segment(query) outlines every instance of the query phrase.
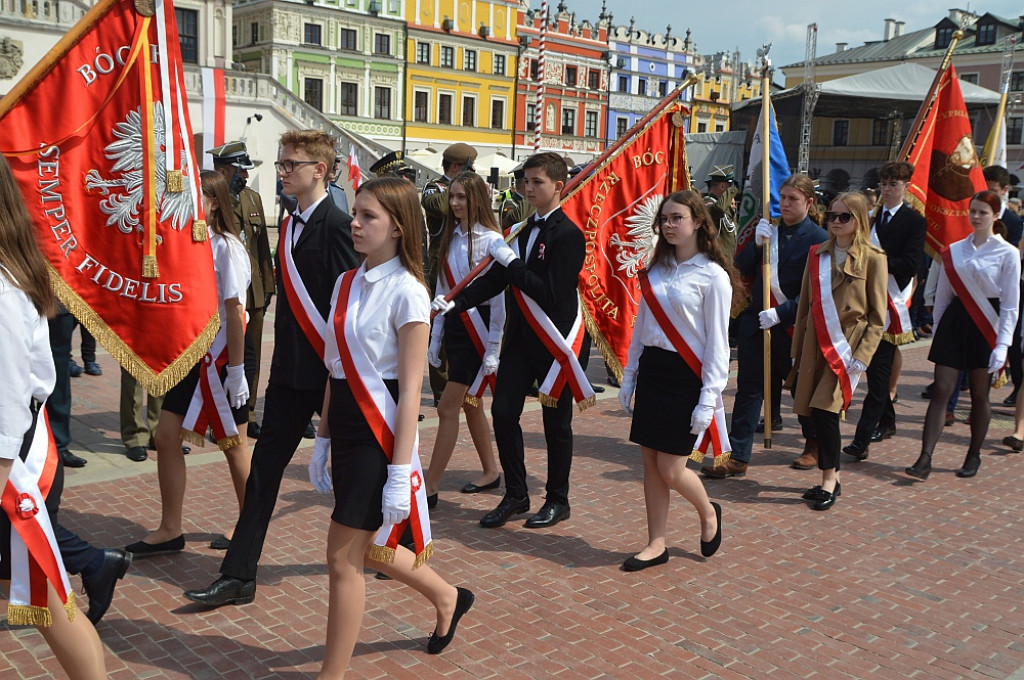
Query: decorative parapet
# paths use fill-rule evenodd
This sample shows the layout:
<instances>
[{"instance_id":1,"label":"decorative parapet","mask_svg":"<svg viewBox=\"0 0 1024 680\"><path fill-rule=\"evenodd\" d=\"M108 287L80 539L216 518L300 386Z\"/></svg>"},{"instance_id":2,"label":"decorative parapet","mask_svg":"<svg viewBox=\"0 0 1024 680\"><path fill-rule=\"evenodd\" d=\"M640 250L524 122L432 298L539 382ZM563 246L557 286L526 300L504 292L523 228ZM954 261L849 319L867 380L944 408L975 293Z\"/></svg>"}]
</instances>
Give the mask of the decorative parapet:
<instances>
[{"instance_id":1,"label":"decorative parapet","mask_svg":"<svg viewBox=\"0 0 1024 680\"><path fill-rule=\"evenodd\" d=\"M628 94L626 93L610 93L609 96L608 108L615 111L627 112L641 114L645 114L655 107L661 101L661 97L654 97Z\"/></svg>"},{"instance_id":2,"label":"decorative parapet","mask_svg":"<svg viewBox=\"0 0 1024 680\"><path fill-rule=\"evenodd\" d=\"M27 22L48 24L54 28L58 28L65 32L90 10L92 3L75 0L0 0L0 25L9 22Z\"/></svg>"}]
</instances>

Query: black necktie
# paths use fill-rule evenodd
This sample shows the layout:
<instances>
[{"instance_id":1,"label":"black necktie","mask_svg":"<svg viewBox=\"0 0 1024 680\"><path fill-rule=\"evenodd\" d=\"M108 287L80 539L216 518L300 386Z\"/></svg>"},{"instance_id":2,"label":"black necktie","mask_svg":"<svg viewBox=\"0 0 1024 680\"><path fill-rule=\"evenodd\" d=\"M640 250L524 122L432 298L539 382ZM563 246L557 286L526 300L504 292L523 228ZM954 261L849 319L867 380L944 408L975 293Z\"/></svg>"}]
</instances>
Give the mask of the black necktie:
<instances>
[{"instance_id":1,"label":"black necktie","mask_svg":"<svg viewBox=\"0 0 1024 680\"><path fill-rule=\"evenodd\" d=\"M888 210L883 210L880 216L880 228L884 228L889 223L891 215Z\"/></svg>"}]
</instances>

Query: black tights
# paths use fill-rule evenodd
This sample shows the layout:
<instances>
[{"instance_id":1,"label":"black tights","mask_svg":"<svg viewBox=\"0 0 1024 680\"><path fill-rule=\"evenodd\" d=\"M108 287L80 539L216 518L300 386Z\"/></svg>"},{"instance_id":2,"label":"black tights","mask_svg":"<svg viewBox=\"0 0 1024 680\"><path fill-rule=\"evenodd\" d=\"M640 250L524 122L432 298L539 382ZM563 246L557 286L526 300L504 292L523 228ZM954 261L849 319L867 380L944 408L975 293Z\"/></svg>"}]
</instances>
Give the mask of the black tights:
<instances>
[{"instance_id":1,"label":"black tights","mask_svg":"<svg viewBox=\"0 0 1024 680\"><path fill-rule=\"evenodd\" d=\"M931 455L943 429L947 404L955 389L959 387L959 369L936 364L934 372L934 386L931 399L926 413L921 453ZM977 368L968 370L971 399L970 423L971 437L968 452L979 453L988 431L991 414L991 408L989 396L991 377L986 368Z\"/></svg>"}]
</instances>

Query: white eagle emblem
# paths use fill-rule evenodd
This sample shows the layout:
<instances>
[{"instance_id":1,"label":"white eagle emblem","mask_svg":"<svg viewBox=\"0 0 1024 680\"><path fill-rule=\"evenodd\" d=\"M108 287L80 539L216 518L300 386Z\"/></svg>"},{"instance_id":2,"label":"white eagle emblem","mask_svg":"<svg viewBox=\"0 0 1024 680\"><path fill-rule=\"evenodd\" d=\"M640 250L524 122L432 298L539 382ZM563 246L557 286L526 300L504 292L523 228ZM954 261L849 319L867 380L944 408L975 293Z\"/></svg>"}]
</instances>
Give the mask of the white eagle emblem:
<instances>
[{"instance_id":1,"label":"white eagle emblem","mask_svg":"<svg viewBox=\"0 0 1024 680\"><path fill-rule=\"evenodd\" d=\"M117 140L105 147L105 157L114 162L112 171L120 174L121 179L103 179L95 168L86 173L85 182L87 191L99 190L104 197L98 206L107 217L106 226L116 225L120 232L127 234L142 230L139 214L144 195L143 186L143 169L142 118L140 109L131 110L124 121L118 123L112 131ZM172 228L179 231L192 224L194 210L192 193L189 189L189 177L192 171L191 160L185 150L181 150L181 167L185 178L186 190L178 193L166 193L164 114L162 102L154 102L155 157L153 161L156 177L156 193L158 197L158 219L162 222L171 221Z\"/></svg>"},{"instance_id":2,"label":"white eagle emblem","mask_svg":"<svg viewBox=\"0 0 1024 680\"><path fill-rule=\"evenodd\" d=\"M663 200L663 194L653 194L637 203L632 214L626 218L627 234L630 240L624 240L616 233L612 235L609 241L610 245L618 249L614 257L619 265L617 270L626 272L626 276L631 278L636 277L638 271L643 269L653 252L656 241L654 226L658 208Z\"/></svg>"}]
</instances>

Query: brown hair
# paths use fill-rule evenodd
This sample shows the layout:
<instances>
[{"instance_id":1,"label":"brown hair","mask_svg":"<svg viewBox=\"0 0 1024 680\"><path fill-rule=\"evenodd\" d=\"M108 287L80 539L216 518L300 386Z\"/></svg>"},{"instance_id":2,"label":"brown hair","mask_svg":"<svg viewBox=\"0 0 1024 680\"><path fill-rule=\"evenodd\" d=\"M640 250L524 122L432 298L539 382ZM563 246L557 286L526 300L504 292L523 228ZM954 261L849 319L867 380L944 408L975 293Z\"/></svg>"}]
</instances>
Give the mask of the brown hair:
<instances>
[{"instance_id":1,"label":"brown hair","mask_svg":"<svg viewBox=\"0 0 1024 680\"><path fill-rule=\"evenodd\" d=\"M782 187L791 186L804 195L807 199L814 199L816 196L814 185L810 177L805 174L799 173L794 173L784 180L780 186L780 191Z\"/></svg>"},{"instance_id":2,"label":"brown hair","mask_svg":"<svg viewBox=\"0 0 1024 680\"><path fill-rule=\"evenodd\" d=\"M217 200L218 206L211 215L206 215L207 223L214 232L221 235L229 235L239 238L239 226L235 218L233 209L229 210L233 205L226 180L220 173L212 170L203 170L200 176L203 196Z\"/></svg>"},{"instance_id":3,"label":"brown hair","mask_svg":"<svg viewBox=\"0 0 1024 680\"><path fill-rule=\"evenodd\" d=\"M541 152L531 156L523 163L523 172L531 168L538 168L550 179L554 182L566 182L568 178L568 167L564 159L556 153L552 152Z\"/></svg>"},{"instance_id":4,"label":"brown hair","mask_svg":"<svg viewBox=\"0 0 1024 680\"><path fill-rule=\"evenodd\" d=\"M296 150L302 150L313 160L324 163L326 167L325 177L329 174L335 163L336 153L334 149L335 139L326 133L318 130L291 130L282 134L279 142L282 147L291 146Z\"/></svg>"},{"instance_id":5,"label":"brown hair","mask_svg":"<svg viewBox=\"0 0 1024 680\"><path fill-rule=\"evenodd\" d=\"M915 168L911 163L904 161L888 161L879 168L879 177L883 180L891 180L907 182L912 178Z\"/></svg>"},{"instance_id":6,"label":"brown hair","mask_svg":"<svg viewBox=\"0 0 1024 680\"><path fill-rule=\"evenodd\" d=\"M673 192L661 202L656 213L658 220L664 207L669 202L688 207L697 229L696 234L698 250L724 269L728 275L732 286L732 303L733 309L745 299L746 291L738 272L731 259L726 256L722 248L718 234L714 227L714 223L703 197L699 192L691 190ZM665 238L658 238L647 269L651 269L674 251L674 247Z\"/></svg>"},{"instance_id":7,"label":"brown hair","mask_svg":"<svg viewBox=\"0 0 1024 680\"><path fill-rule=\"evenodd\" d=\"M986 190L977 193L972 197L971 202L976 201L983 202L991 208L996 216L993 226L993 232L1006 239L1008 232L1006 226L998 217L1002 209L1002 202L1000 196L991 190Z\"/></svg>"},{"instance_id":8,"label":"brown hair","mask_svg":"<svg viewBox=\"0 0 1024 680\"><path fill-rule=\"evenodd\" d=\"M469 247L468 254L470 269L472 269L472 260L474 236L472 228L475 224L479 224L492 231L501 232L491 208L487 185L479 175L471 171L467 171L457 174L452 180L448 190L449 202L452 189L457 182L466 190L467 200L467 224L463 225L467 231ZM441 256L446 257L452 238L453 233L458 221L454 215L449 205L443 226L440 249Z\"/></svg>"},{"instance_id":9,"label":"brown hair","mask_svg":"<svg viewBox=\"0 0 1024 680\"><path fill-rule=\"evenodd\" d=\"M423 270L422 253L423 213L420 205L419 196L414 186L405 179L393 175L370 180L360 185L355 196L367 191L374 197L397 225L401 233L398 251L402 265L426 287L426 283Z\"/></svg>"},{"instance_id":10,"label":"brown hair","mask_svg":"<svg viewBox=\"0 0 1024 680\"><path fill-rule=\"evenodd\" d=\"M58 311L51 285L49 268L36 240L35 230L10 166L4 156L0 153L0 268L6 270L6 277L12 286L22 291L31 301L40 315L50 317Z\"/></svg>"}]
</instances>

